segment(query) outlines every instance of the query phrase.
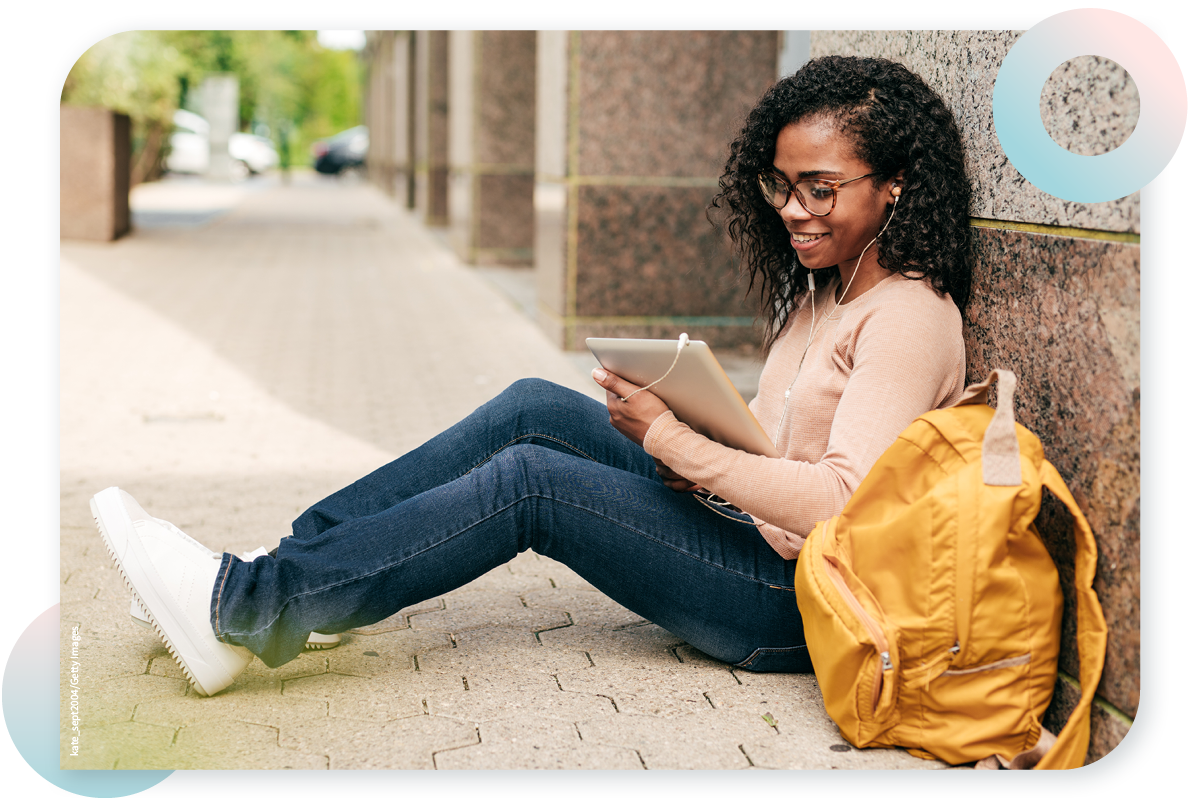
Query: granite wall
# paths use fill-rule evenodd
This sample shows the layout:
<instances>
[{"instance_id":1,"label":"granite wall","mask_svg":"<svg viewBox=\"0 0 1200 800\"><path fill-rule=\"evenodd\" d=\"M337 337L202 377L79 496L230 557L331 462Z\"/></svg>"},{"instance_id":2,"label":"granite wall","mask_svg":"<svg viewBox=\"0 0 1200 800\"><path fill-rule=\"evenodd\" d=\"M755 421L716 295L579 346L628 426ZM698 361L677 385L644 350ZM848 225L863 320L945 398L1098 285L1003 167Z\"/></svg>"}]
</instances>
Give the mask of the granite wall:
<instances>
[{"instance_id":1,"label":"granite wall","mask_svg":"<svg viewBox=\"0 0 1200 800\"><path fill-rule=\"evenodd\" d=\"M448 136L447 121L448 99L447 73L448 36L446 31L417 31L415 38L414 77L414 184L415 206L423 222L431 226L440 227L447 225Z\"/></svg>"},{"instance_id":2,"label":"granite wall","mask_svg":"<svg viewBox=\"0 0 1200 800\"><path fill-rule=\"evenodd\" d=\"M778 32L564 31L538 33L536 236L539 320L552 339L568 349L583 349L586 336L673 338L682 330L717 347L752 345L761 339L725 237L708 222L705 213L732 140L746 112L776 77L779 40Z\"/></svg>"},{"instance_id":3,"label":"granite wall","mask_svg":"<svg viewBox=\"0 0 1200 800\"><path fill-rule=\"evenodd\" d=\"M533 255L534 112L535 102L535 33L531 31L450 31L448 38L448 209L451 244L467 263L531 264Z\"/></svg>"},{"instance_id":4,"label":"granite wall","mask_svg":"<svg viewBox=\"0 0 1200 800\"><path fill-rule=\"evenodd\" d=\"M107 241L118 238L130 229L129 199L131 158L131 126L129 117L104 108L64 106L60 107L60 234L62 238Z\"/></svg>"},{"instance_id":5,"label":"granite wall","mask_svg":"<svg viewBox=\"0 0 1200 800\"><path fill-rule=\"evenodd\" d=\"M1140 278L1139 195L1099 204L1072 203L1050 196L1024 180L1002 153L991 118L991 94L999 64L1021 32L914 32L852 31L812 33L812 57L832 54L882 56L905 63L943 95L963 130L974 197L971 212L977 259L974 292L965 314L969 381L981 380L993 366L1010 369L1017 375L1016 418L1040 437L1048 457L1058 468L1094 529L1100 554L1095 584L1110 630L1105 668L1092 713L1091 762L1120 743L1138 709L1140 685ZM1067 61L1052 73L1042 94L1042 118L1053 140L1075 153L1100 154L1118 146L1132 131L1138 115L1138 91L1126 72L1111 61L1089 56ZM1048 493L1037 524L1060 569L1065 596L1072 598L1073 540L1069 513ZM1068 601L1058 689L1046 721L1051 730L1061 726L1077 699L1078 656L1074 644L1074 603Z\"/></svg>"}]
</instances>

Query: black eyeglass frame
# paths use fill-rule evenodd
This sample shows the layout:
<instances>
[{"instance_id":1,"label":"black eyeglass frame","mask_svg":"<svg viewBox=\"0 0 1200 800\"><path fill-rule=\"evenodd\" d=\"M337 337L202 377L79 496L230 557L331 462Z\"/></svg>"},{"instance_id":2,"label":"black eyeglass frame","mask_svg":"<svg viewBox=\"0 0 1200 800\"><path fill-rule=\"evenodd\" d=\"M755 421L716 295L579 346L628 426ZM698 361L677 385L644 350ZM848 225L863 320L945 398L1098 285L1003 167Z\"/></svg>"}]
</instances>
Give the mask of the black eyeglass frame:
<instances>
[{"instance_id":1,"label":"black eyeglass frame","mask_svg":"<svg viewBox=\"0 0 1200 800\"><path fill-rule=\"evenodd\" d=\"M784 176L772 170L763 170L757 175L757 180L761 193L768 204L777 210L782 210L787 204L791 196L795 197L801 205L810 215L821 217L829 215L835 208L838 194L841 187L863 178L875 176L883 174L879 172L868 173L851 179L841 180L834 180L807 178L802 178L789 184ZM809 182L827 187L834 190L833 198L830 209L823 213L815 212L808 207L801 194L796 189L797 185L804 182ZM768 178L781 180L787 188L785 199L782 205L776 205L768 194L763 181Z\"/></svg>"}]
</instances>

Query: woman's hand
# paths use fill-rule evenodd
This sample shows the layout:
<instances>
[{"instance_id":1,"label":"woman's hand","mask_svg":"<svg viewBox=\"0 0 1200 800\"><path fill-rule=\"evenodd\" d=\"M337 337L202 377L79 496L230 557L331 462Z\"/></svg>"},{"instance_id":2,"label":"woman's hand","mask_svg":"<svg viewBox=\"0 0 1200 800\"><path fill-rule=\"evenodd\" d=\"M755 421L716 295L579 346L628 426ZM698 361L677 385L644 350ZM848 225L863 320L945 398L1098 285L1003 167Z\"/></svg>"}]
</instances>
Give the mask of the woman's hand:
<instances>
[{"instance_id":1,"label":"woman's hand","mask_svg":"<svg viewBox=\"0 0 1200 800\"><path fill-rule=\"evenodd\" d=\"M658 458L654 458L657 473L663 481L664 485L678 492L688 492L703 491L702 487L676 473L662 461Z\"/></svg>"},{"instance_id":2,"label":"woman's hand","mask_svg":"<svg viewBox=\"0 0 1200 800\"><path fill-rule=\"evenodd\" d=\"M663 401L649 391L642 391L629 398L628 402L621 400L640 388L619 377L600 368L595 368L592 373L594 380L606 390L611 424L629 439L641 446L652 423L663 413L669 409Z\"/></svg>"},{"instance_id":3,"label":"woman's hand","mask_svg":"<svg viewBox=\"0 0 1200 800\"><path fill-rule=\"evenodd\" d=\"M629 396L639 388L619 377L600 368L595 368L592 374L597 383L606 390L610 422L623 434L639 445L643 445L645 436L655 419L669 409L662 400L648 391L642 391L633 396ZM698 485L679 475L658 458L654 458L657 472L666 486L678 492L691 492L701 489ZM629 397L629 401L622 401L622 397Z\"/></svg>"}]
</instances>

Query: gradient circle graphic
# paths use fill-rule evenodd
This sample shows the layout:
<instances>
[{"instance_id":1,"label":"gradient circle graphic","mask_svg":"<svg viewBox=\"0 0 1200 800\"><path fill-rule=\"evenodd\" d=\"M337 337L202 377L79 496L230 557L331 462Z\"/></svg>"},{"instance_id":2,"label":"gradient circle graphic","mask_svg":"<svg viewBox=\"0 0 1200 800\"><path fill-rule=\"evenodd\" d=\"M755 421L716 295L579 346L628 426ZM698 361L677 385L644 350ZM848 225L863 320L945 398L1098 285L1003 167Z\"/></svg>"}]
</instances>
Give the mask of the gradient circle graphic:
<instances>
[{"instance_id":1,"label":"gradient circle graphic","mask_svg":"<svg viewBox=\"0 0 1200 800\"><path fill-rule=\"evenodd\" d=\"M1102 9L1078 9L1051 16L1024 33L1007 54L998 72L993 95L993 119L1002 149L1020 174L1040 189L1063 200L1096 203L1125 197L1150 183L1170 161L1182 139L1186 117L1186 92L1181 68L1162 40L1143 24L1126 15ZM1070 152L1055 143L1041 122L1040 107L1041 90L1052 72L1066 60L1085 55L1102 56L1120 64L1134 78L1140 97L1140 114L1135 130L1123 144L1108 153L1088 157Z\"/></svg>"},{"instance_id":2,"label":"gradient circle graphic","mask_svg":"<svg viewBox=\"0 0 1200 800\"><path fill-rule=\"evenodd\" d=\"M60 737L64 729L60 725L60 669L59 659L60 623L59 606L56 604L36 618L18 639L10 655L3 677L3 713L12 741L21 755L36 772L52 784L70 792L87 797L108 798L128 796L142 791L164 780L172 771L124 770L60 770Z\"/></svg>"}]
</instances>

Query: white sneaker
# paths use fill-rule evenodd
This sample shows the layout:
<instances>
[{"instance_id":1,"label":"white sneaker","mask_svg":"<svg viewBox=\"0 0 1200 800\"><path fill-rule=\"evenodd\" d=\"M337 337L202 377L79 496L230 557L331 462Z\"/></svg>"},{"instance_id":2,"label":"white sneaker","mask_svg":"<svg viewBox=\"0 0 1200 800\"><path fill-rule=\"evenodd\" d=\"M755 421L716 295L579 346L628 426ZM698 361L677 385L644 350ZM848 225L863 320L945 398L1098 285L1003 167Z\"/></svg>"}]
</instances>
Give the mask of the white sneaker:
<instances>
[{"instance_id":1,"label":"white sneaker","mask_svg":"<svg viewBox=\"0 0 1200 800\"><path fill-rule=\"evenodd\" d=\"M93 496L90 505L99 531L127 586L160 637L196 690L203 695L212 695L228 687L254 657L245 647L228 645L217 640L210 623L210 607L213 587L220 567L220 557L172 525L156 519L145 512L129 494L116 487L111 487Z\"/></svg>"},{"instance_id":2,"label":"white sneaker","mask_svg":"<svg viewBox=\"0 0 1200 800\"><path fill-rule=\"evenodd\" d=\"M323 634L311 632L304 648L311 651L330 649L339 646L341 639L341 634ZM152 629L151 622L140 607L136 598L131 596L130 613L133 622L148 629ZM264 546L256 550L243 553L242 560L251 561L258 557L269 555ZM155 520L173 528L174 526L162 520Z\"/></svg>"}]
</instances>

